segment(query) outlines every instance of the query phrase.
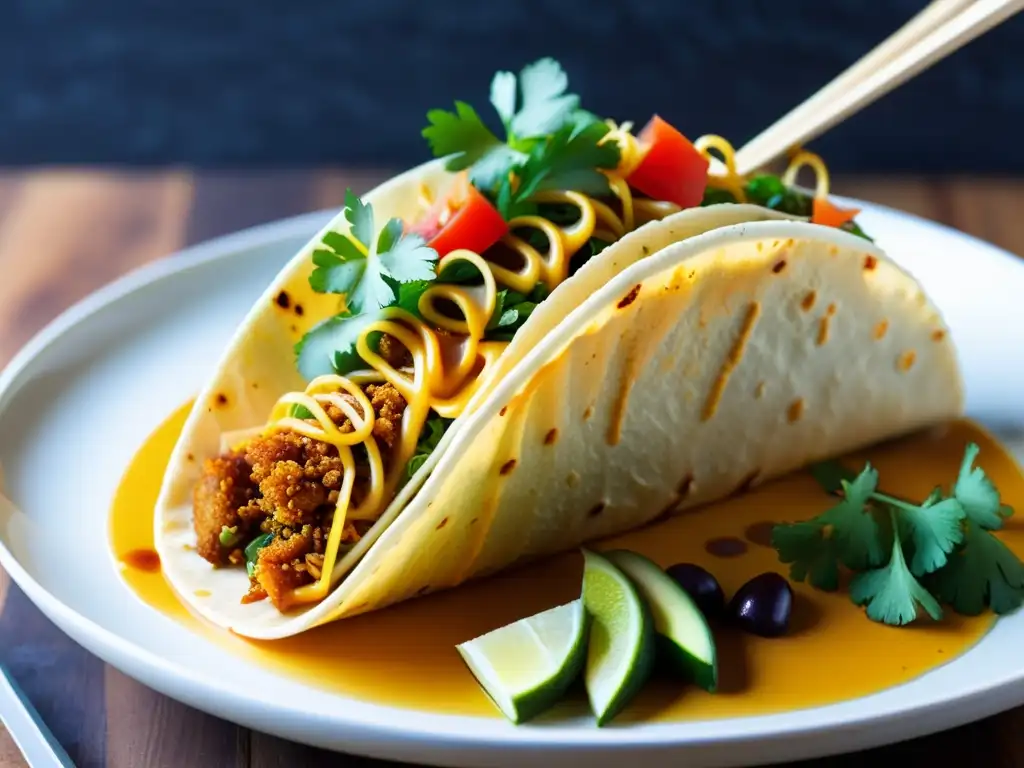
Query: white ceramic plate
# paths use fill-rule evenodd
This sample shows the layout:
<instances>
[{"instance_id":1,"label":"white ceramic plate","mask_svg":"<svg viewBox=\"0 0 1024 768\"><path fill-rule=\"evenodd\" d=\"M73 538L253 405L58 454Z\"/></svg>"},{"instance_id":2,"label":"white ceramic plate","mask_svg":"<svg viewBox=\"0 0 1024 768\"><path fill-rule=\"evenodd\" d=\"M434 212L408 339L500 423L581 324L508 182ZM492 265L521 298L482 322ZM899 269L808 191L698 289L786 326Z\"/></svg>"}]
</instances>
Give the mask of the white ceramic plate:
<instances>
[{"instance_id":1,"label":"white ceramic plate","mask_svg":"<svg viewBox=\"0 0 1024 768\"><path fill-rule=\"evenodd\" d=\"M197 392L235 326L284 262L327 221L327 214L314 214L244 232L197 247L126 276L69 310L37 336L0 376L0 457L6 476L6 490L18 509L0 505L0 563L45 614L83 646L142 683L193 706L253 728L322 747L419 763L486 766L555 765L619 766L625 756L648 765L745 765L861 749L944 729L1024 703L1024 612L1005 619L974 649L951 663L907 684L865 698L800 712L695 723L655 724L597 730L588 720L513 727L502 720L438 715L382 707L331 694L280 677L237 658L142 604L120 580L108 549L107 520L111 498L124 469L147 435L173 410ZM1009 437L1024 423L1024 262L972 238L897 212L860 203L865 230L920 279L946 315L965 366L969 414ZM46 457L56 448L74 481L56 484L46 472Z\"/></svg>"}]
</instances>

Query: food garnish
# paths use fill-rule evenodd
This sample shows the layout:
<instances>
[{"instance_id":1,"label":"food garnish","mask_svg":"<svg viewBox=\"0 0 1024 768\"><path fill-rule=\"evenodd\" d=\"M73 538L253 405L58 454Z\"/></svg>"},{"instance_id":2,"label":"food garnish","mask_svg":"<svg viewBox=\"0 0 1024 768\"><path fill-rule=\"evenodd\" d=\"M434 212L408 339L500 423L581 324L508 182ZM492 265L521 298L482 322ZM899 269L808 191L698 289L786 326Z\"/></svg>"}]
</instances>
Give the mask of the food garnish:
<instances>
[{"instance_id":1,"label":"food garnish","mask_svg":"<svg viewBox=\"0 0 1024 768\"><path fill-rule=\"evenodd\" d=\"M583 603L592 618L584 680L590 705L599 726L604 725L617 715L643 686L653 671L655 649L653 624L650 610L629 578L604 557L589 551L584 551Z\"/></svg>"},{"instance_id":2,"label":"food garnish","mask_svg":"<svg viewBox=\"0 0 1024 768\"><path fill-rule=\"evenodd\" d=\"M519 724L533 718L559 701L580 674L586 657L588 617L581 600L578 599L494 630L457 646L458 651L478 682L493 702L510 721Z\"/></svg>"},{"instance_id":3,"label":"food garnish","mask_svg":"<svg viewBox=\"0 0 1024 768\"><path fill-rule=\"evenodd\" d=\"M794 596L788 581L778 573L766 572L754 577L741 586L730 601L727 610L730 621L736 626L750 633L763 637L777 637L785 634L788 630Z\"/></svg>"},{"instance_id":4,"label":"food garnish","mask_svg":"<svg viewBox=\"0 0 1024 768\"><path fill-rule=\"evenodd\" d=\"M675 580L652 561L642 555L625 549L602 553L604 557L628 577L651 612L659 653L679 672L705 690L712 692L717 688L718 672L716 644L711 630L704 615L697 605Z\"/></svg>"},{"instance_id":5,"label":"food garnish","mask_svg":"<svg viewBox=\"0 0 1024 768\"><path fill-rule=\"evenodd\" d=\"M669 566L666 570L667 575L673 579L690 597L698 606L706 618L713 619L720 617L723 613L725 608L725 598L724 593L717 579L709 572L701 566L690 563L679 563Z\"/></svg>"},{"instance_id":6,"label":"food garnish","mask_svg":"<svg viewBox=\"0 0 1024 768\"><path fill-rule=\"evenodd\" d=\"M771 539L781 561L790 564L790 577L826 591L837 590L841 565L854 573L849 589L852 601L865 606L871 620L898 626L915 621L922 610L936 620L942 617L941 603L964 615L977 615L987 607L999 615L1016 610L1024 600L1024 564L991 531L998 530L1014 510L1001 502L999 493L982 468L974 465L980 450L976 443L967 444L958 474L949 494L937 487L919 504L878 491L878 472L868 463L858 475L836 462L823 462L812 468L812 475L827 492L844 497L833 507L810 521L777 525Z\"/></svg>"}]
</instances>

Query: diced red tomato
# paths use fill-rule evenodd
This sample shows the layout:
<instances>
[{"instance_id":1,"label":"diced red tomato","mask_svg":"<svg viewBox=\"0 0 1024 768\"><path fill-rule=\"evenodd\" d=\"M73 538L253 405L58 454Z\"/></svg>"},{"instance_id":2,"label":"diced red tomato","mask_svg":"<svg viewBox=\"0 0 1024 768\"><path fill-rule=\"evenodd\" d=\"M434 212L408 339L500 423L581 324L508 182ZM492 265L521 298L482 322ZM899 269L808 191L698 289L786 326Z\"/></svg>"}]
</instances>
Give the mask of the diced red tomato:
<instances>
[{"instance_id":1,"label":"diced red tomato","mask_svg":"<svg viewBox=\"0 0 1024 768\"><path fill-rule=\"evenodd\" d=\"M497 210L463 175L457 180L451 193L433 205L429 211L418 221L407 227L407 231L423 236L428 246L436 250L440 258L457 249L467 249L481 254L499 241L508 231L508 225Z\"/></svg>"},{"instance_id":2,"label":"diced red tomato","mask_svg":"<svg viewBox=\"0 0 1024 768\"><path fill-rule=\"evenodd\" d=\"M812 223L838 228L852 220L860 213L860 209L844 209L834 205L826 198L815 197L813 201Z\"/></svg>"},{"instance_id":3,"label":"diced red tomato","mask_svg":"<svg viewBox=\"0 0 1024 768\"><path fill-rule=\"evenodd\" d=\"M702 201L707 183L709 162L683 134L655 114L638 136L638 142L644 150L643 159L627 179L629 184L642 193L654 199L669 201L683 208L698 206Z\"/></svg>"}]
</instances>

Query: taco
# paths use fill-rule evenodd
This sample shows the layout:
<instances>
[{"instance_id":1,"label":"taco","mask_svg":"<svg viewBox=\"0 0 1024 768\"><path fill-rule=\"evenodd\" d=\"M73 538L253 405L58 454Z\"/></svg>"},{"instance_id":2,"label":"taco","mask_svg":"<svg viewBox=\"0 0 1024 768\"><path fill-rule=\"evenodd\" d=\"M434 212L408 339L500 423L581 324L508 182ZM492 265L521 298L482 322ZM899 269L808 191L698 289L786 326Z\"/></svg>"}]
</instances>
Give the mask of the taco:
<instances>
[{"instance_id":1,"label":"taco","mask_svg":"<svg viewBox=\"0 0 1024 768\"><path fill-rule=\"evenodd\" d=\"M829 203L825 172L815 155L799 154L785 176L736 177L729 145L715 135L692 142L656 116L639 135L581 111L556 64L545 59L520 73L496 75L491 97L510 137L500 142L466 104L429 114L428 140L442 159L408 172L359 199L349 192L344 210L288 263L243 321L187 420L165 476L155 521L157 547L170 584L195 611L243 636L276 638L458 584L521 562L647 523L665 510L684 510L829 456L956 415L962 407L961 377L947 328L918 285L863 236L851 213ZM801 165L818 166L819 189L813 197L791 185ZM712 150L721 154L724 172L709 174Z\"/></svg>"}]
</instances>

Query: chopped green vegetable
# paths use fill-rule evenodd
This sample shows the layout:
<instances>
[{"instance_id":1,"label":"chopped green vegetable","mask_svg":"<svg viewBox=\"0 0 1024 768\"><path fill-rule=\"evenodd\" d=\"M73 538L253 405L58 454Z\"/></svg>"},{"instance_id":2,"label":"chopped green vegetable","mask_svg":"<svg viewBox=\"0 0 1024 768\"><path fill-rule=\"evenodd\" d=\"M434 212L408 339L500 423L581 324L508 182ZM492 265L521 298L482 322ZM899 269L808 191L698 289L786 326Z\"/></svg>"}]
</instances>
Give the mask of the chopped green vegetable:
<instances>
[{"instance_id":1,"label":"chopped green vegetable","mask_svg":"<svg viewBox=\"0 0 1024 768\"><path fill-rule=\"evenodd\" d=\"M222 547L229 548L234 546L239 542L238 525L228 527L230 526L223 525L219 535L219 541Z\"/></svg>"},{"instance_id":2,"label":"chopped green vegetable","mask_svg":"<svg viewBox=\"0 0 1024 768\"><path fill-rule=\"evenodd\" d=\"M244 550L246 561L247 572L250 578L254 575L257 560L259 551L270 543L275 536L270 533L266 533L258 536L247 545Z\"/></svg>"},{"instance_id":3,"label":"chopped green vegetable","mask_svg":"<svg viewBox=\"0 0 1024 768\"><path fill-rule=\"evenodd\" d=\"M507 289L498 292L496 297L495 308L487 328L485 339L510 341L516 332L527 320L541 301L547 297L549 291L544 283L538 283L530 293L526 295Z\"/></svg>"},{"instance_id":4,"label":"chopped green vegetable","mask_svg":"<svg viewBox=\"0 0 1024 768\"><path fill-rule=\"evenodd\" d=\"M454 420L441 417L434 414L428 418L413 455L406 464L406 480L411 479L427 460L437 447L447 430Z\"/></svg>"},{"instance_id":5,"label":"chopped green vegetable","mask_svg":"<svg viewBox=\"0 0 1024 768\"><path fill-rule=\"evenodd\" d=\"M351 226L351 235L328 232L321 241L328 249L317 249L312 257L315 268L309 279L311 287L318 293L344 294L348 311L359 314L390 306L397 302L397 285L417 281L432 281L435 277L436 251L425 246L422 236L403 233L403 222L397 218L390 219L375 239L372 208L348 189L346 193L345 215Z\"/></svg>"},{"instance_id":6,"label":"chopped green vegetable","mask_svg":"<svg viewBox=\"0 0 1024 768\"><path fill-rule=\"evenodd\" d=\"M288 411L288 416L300 419L310 419L314 418L312 412L304 406L300 404L292 404Z\"/></svg>"},{"instance_id":7,"label":"chopped green vegetable","mask_svg":"<svg viewBox=\"0 0 1024 768\"><path fill-rule=\"evenodd\" d=\"M850 598L858 605L866 605L867 616L872 620L892 625L904 625L915 620L918 614L918 604L935 620L942 618L942 610L935 598L916 580L906 565L899 537L893 540L890 562L884 567L859 573L850 583ZM896 525L895 512L891 513L892 525Z\"/></svg>"}]
</instances>

